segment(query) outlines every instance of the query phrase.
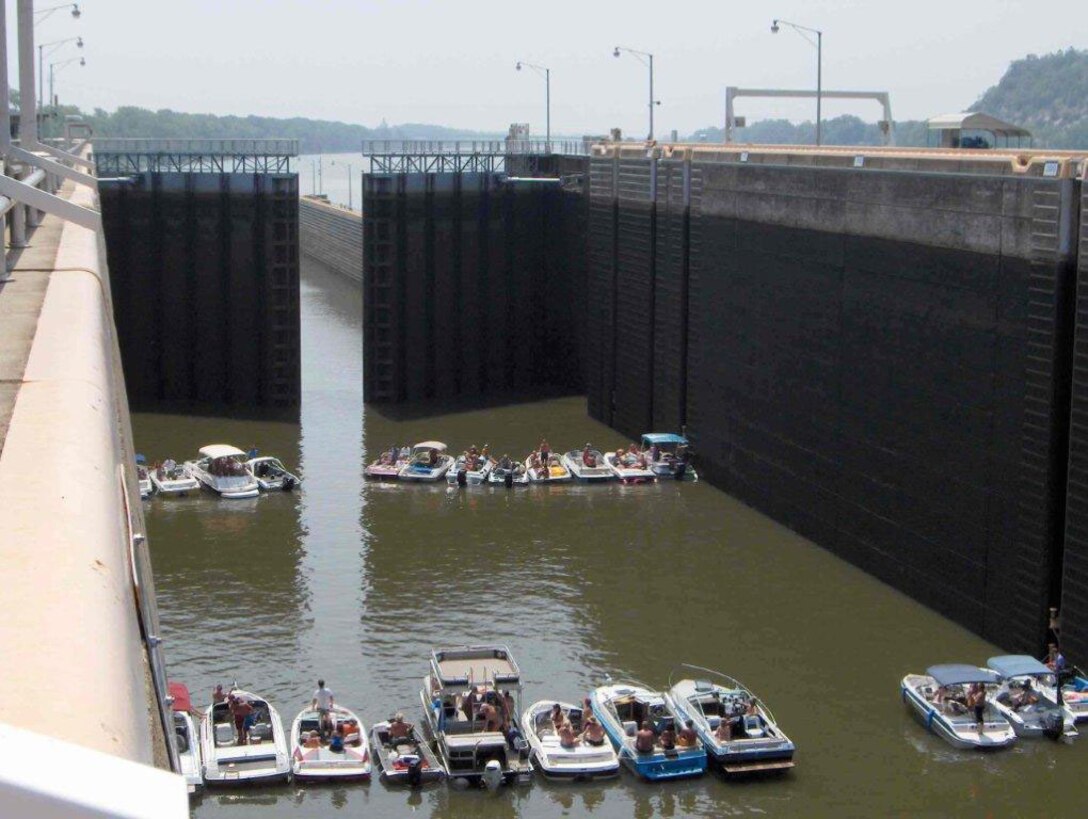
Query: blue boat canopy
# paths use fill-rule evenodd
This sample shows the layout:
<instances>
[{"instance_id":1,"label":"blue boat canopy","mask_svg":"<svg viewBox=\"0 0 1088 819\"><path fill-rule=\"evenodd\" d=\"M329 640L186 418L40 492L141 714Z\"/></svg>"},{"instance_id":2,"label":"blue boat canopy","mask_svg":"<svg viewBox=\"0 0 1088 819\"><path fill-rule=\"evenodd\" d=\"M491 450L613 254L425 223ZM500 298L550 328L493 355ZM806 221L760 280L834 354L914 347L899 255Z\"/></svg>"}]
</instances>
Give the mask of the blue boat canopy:
<instances>
[{"instance_id":1,"label":"blue boat canopy","mask_svg":"<svg viewBox=\"0 0 1088 819\"><path fill-rule=\"evenodd\" d=\"M142 465L146 463L146 459L144 455L137 453L135 456L135 463Z\"/></svg>"},{"instance_id":2,"label":"blue boat canopy","mask_svg":"<svg viewBox=\"0 0 1088 819\"><path fill-rule=\"evenodd\" d=\"M688 445L688 440L684 437L674 433L644 433L641 440L646 444L651 445L656 444L660 445L665 444Z\"/></svg>"},{"instance_id":3,"label":"blue boat canopy","mask_svg":"<svg viewBox=\"0 0 1088 819\"><path fill-rule=\"evenodd\" d=\"M1028 655L1005 655L990 657L986 664L1004 678L1023 676L1037 676L1052 675L1054 672L1040 661Z\"/></svg>"},{"instance_id":4,"label":"blue boat canopy","mask_svg":"<svg viewBox=\"0 0 1088 819\"><path fill-rule=\"evenodd\" d=\"M994 671L966 664L946 664L931 666L926 672L929 676L933 677L938 686L943 687L953 685L973 683L998 683L998 675Z\"/></svg>"}]
</instances>

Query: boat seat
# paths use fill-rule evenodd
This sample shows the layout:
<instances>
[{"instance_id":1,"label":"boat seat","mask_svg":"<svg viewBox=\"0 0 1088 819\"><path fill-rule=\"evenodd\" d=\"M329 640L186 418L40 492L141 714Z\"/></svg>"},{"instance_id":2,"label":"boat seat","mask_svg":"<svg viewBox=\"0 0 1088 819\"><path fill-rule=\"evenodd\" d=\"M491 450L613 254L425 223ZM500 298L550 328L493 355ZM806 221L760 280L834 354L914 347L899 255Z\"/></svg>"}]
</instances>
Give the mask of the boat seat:
<instances>
[{"instance_id":1,"label":"boat seat","mask_svg":"<svg viewBox=\"0 0 1088 819\"><path fill-rule=\"evenodd\" d=\"M257 723L250 727L248 734L250 740L256 740L260 741L272 739L272 727L270 723Z\"/></svg>"},{"instance_id":2,"label":"boat seat","mask_svg":"<svg viewBox=\"0 0 1088 819\"><path fill-rule=\"evenodd\" d=\"M707 722L710 730L715 731L720 727L721 721L721 716L713 715L715 716L707 716Z\"/></svg>"},{"instance_id":3,"label":"boat seat","mask_svg":"<svg viewBox=\"0 0 1088 819\"><path fill-rule=\"evenodd\" d=\"M227 723L217 723L214 727L214 732L216 745L220 746L225 745L232 745L236 737L235 731L233 726Z\"/></svg>"},{"instance_id":4,"label":"boat seat","mask_svg":"<svg viewBox=\"0 0 1088 819\"><path fill-rule=\"evenodd\" d=\"M622 724L624 729L625 735L631 737L636 736L637 732L637 726L636 722L632 721L624 721Z\"/></svg>"},{"instance_id":5,"label":"boat seat","mask_svg":"<svg viewBox=\"0 0 1088 819\"><path fill-rule=\"evenodd\" d=\"M764 736L765 732L758 715L748 715L744 717L744 731L746 735L751 738Z\"/></svg>"}]
</instances>

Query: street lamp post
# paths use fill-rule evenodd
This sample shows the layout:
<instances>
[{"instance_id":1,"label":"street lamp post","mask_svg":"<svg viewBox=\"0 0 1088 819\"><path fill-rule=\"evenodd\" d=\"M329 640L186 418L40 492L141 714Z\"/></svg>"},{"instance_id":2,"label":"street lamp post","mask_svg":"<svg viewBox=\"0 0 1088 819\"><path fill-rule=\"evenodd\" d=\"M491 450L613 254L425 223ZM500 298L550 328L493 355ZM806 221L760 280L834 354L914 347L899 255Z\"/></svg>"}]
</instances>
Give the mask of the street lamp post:
<instances>
[{"instance_id":1,"label":"street lamp post","mask_svg":"<svg viewBox=\"0 0 1088 819\"><path fill-rule=\"evenodd\" d=\"M38 75L39 83L38 105L39 109L43 109L44 101L44 61L45 49L50 49L49 53L51 53L61 46L70 42L75 42L78 48L82 49L84 45L82 37L72 37L38 45L39 57Z\"/></svg>"},{"instance_id":2,"label":"street lamp post","mask_svg":"<svg viewBox=\"0 0 1088 819\"><path fill-rule=\"evenodd\" d=\"M619 58L622 52L627 52L648 66L649 70L649 128L648 141L654 140L654 107L660 105L660 101L654 99L654 80L653 55L654 54L616 45L613 52L613 56Z\"/></svg>"},{"instance_id":3,"label":"street lamp post","mask_svg":"<svg viewBox=\"0 0 1088 819\"><path fill-rule=\"evenodd\" d=\"M67 60L50 63L50 69L49 73L50 83L50 106L54 106L55 102L54 79L55 73L59 73L59 69L73 63L78 62L80 66L85 66L85 58L81 57L75 57Z\"/></svg>"},{"instance_id":4,"label":"street lamp post","mask_svg":"<svg viewBox=\"0 0 1088 819\"><path fill-rule=\"evenodd\" d=\"M65 3L57 5L34 10L35 21L35 25L45 20L55 11L66 8L71 8L71 16L76 19L82 15L78 3Z\"/></svg>"},{"instance_id":5,"label":"street lamp post","mask_svg":"<svg viewBox=\"0 0 1088 819\"><path fill-rule=\"evenodd\" d=\"M546 152L550 152L550 68L537 65L529 62L519 61L516 65L516 70L521 71L523 66L534 70L538 73L542 73L545 79L546 85Z\"/></svg>"},{"instance_id":6,"label":"street lamp post","mask_svg":"<svg viewBox=\"0 0 1088 819\"><path fill-rule=\"evenodd\" d=\"M811 39L805 33L815 34L817 38L815 45L817 49L818 60L817 64L816 115L816 145L821 146L821 124L822 120L821 113L822 91L822 31L780 19L776 19L772 21L771 32L777 34L780 29L780 25L785 25L792 28L811 43Z\"/></svg>"}]
</instances>

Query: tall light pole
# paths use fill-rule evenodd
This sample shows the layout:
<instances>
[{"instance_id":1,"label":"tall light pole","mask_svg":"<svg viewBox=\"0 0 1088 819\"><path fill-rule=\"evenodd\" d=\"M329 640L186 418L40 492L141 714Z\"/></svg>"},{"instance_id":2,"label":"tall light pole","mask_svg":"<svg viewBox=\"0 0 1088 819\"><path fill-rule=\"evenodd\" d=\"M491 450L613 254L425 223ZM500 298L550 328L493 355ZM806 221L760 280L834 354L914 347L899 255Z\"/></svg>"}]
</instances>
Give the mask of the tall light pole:
<instances>
[{"instance_id":1,"label":"tall light pole","mask_svg":"<svg viewBox=\"0 0 1088 819\"><path fill-rule=\"evenodd\" d=\"M72 17L77 19L82 15L78 3L65 3L34 10L35 21L35 25L42 22L50 16L56 11L61 9L70 8Z\"/></svg>"},{"instance_id":2,"label":"tall light pole","mask_svg":"<svg viewBox=\"0 0 1088 819\"><path fill-rule=\"evenodd\" d=\"M54 78L56 72L58 74L60 69L77 61L81 67L86 65L84 57L75 57L66 60L50 63L50 69L49 73L50 83L50 106L55 105Z\"/></svg>"},{"instance_id":3,"label":"tall light pole","mask_svg":"<svg viewBox=\"0 0 1088 819\"><path fill-rule=\"evenodd\" d=\"M654 106L660 105L660 101L654 99L654 79L653 54L621 46L616 46L613 52L613 56L619 58L622 52L627 52L644 64L648 65L649 69L649 128L648 141L654 140Z\"/></svg>"},{"instance_id":4,"label":"tall light pole","mask_svg":"<svg viewBox=\"0 0 1088 819\"><path fill-rule=\"evenodd\" d=\"M822 31L780 19L776 19L772 21L771 32L777 35L781 25L789 26L805 39L811 43L811 39L806 33L815 34L817 39L815 43L818 59L817 63L816 116L816 145L821 146L821 125L822 119L821 115L822 87Z\"/></svg>"},{"instance_id":5,"label":"tall light pole","mask_svg":"<svg viewBox=\"0 0 1088 819\"><path fill-rule=\"evenodd\" d=\"M39 57L38 75L39 83L38 105L39 109L43 109L44 101L44 59L45 49L49 49L49 53L51 53L61 46L71 42L75 42L78 48L82 49L84 45L82 38L77 36L38 45Z\"/></svg>"},{"instance_id":6,"label":"tall light pole","mask_svg":"<svg viewBox=\"0 0 1088 819\"><path fill-rule=\"evenodd\" d=\"M518 61L516 65L516 70L521 71L523 66L534 70L544 76L546 84L546 152L550 152L550 69L546 67L523 61Z\"/></svg>"}]
</instances>

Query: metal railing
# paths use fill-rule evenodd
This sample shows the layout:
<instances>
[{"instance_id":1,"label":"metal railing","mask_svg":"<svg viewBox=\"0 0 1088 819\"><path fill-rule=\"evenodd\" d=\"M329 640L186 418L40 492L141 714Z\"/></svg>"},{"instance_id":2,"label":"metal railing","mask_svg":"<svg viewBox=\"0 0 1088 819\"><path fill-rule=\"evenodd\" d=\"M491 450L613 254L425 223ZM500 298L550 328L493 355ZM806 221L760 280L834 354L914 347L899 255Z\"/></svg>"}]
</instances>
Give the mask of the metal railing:
<instances>
[{"instance_id":1,"label":"metal railing","mask_svg":"<svg viewBox=\"0 0 1088 819\"><path fill-rule=\"evenodd\" d=\"M591 142L583 139L532 139L520 140L506 139L484 140L442 140L372 139L362 141L362 152L364 156L422 155L474 155L539 154L588 155Z\"/></svg>"},{"instance_id":2,"label":"metal railing","mask_svg":"<svg viewBox=\"0 0 1088 819\"><path fill-rule=\"evenodd\" d=\"M147 172L208 173L290 173L290 160L299 154L299 139L148 139L96 137L92 139L92 154L99 176L121 176Z\"/></svg>"}]
</instances>

